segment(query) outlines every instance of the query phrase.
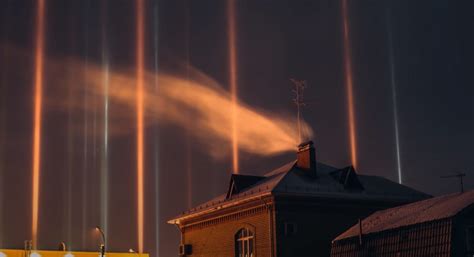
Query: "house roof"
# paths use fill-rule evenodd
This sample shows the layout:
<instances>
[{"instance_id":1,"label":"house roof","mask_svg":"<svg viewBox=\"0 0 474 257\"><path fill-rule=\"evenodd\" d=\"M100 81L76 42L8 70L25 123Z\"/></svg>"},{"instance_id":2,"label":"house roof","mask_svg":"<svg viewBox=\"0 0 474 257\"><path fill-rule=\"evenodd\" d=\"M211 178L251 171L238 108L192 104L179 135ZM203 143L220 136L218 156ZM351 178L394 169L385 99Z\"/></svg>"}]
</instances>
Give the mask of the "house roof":
<instances>
[{"instance_id":1,"label":"house roof","mask_svg":"<svg viewBox=\"0 0 474 257\"><path fill-rule=\"evenodd\" d=\"M452 217L468 207L474 204L474 190L469 192L451 194L433 198L405 205L376 212L362 221L362 230L363 234L375 233L403 227L431 221L439 220ZM334 241L336 241L352 237L355 237L359 235L359 224L358 223L337 237Z\"/></svg>"},{"instance_id":2,"label":"house roof","mask_svg":"<svg viewBox=\"0 0 474 257\"><path fill-rule=\"evenodd\" d=\"M234 177L241 181L245 181L245 186L229 195L230 187L228 192L185 212L168 222L174 224L179 223L181 220L207 213L238 204L244 201L249 201L267 195L291 195L315 197L330 199L338 198L364 200L374 200L407 202L425 199L431 196L408 187L391 181L385 178L377 176L357 175L353 172L353 168L348 167L340 169L326 165L322 163L317 163L317 178L313 179L304 174L306 171L301 169L296 166L296 161L292 161L272 171L261 177L245 178L242 175Z\"/></svg>"},{"instance_id":3,"label":"house roof","mask_svg":"<svg viewBox=\"0 0 474 257\"><path fill-rule=\"evenodd\" d=\"M261 180L265 179L265 177L260 176L244 175L236 174L232 174L230 184L226 197L227 198L231 197L233 195L237 194L247 188L253 185L254 185Z\"/></svg>"}]
</instances>

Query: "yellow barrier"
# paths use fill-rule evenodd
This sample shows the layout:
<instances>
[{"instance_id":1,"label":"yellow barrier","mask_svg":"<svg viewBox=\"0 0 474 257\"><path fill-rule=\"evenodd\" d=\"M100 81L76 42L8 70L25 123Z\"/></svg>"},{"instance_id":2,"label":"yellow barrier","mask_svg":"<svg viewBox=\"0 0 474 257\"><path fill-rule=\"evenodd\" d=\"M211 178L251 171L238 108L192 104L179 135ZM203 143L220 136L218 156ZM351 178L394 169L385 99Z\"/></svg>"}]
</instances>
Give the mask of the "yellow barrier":
<instances>
[{"instance_id":1,"label":"yellow barrier","mask_svg":"<svg viewBox=\"0 0 474 257\"><path fill-rule=\"evenodd\" d=\"M59 251L47 251L43 250L31 251L29 253L24 250L10 249L0 249L0 257L100 257L100 252L81 252ZM106 252L104 257L149 257L148 253L127 253L129 252L124 253ZM31 254L33 253L38 253L39 255ZM6 256L2 256L2 252L4 255Z\"/></svg>"}]
</instances>

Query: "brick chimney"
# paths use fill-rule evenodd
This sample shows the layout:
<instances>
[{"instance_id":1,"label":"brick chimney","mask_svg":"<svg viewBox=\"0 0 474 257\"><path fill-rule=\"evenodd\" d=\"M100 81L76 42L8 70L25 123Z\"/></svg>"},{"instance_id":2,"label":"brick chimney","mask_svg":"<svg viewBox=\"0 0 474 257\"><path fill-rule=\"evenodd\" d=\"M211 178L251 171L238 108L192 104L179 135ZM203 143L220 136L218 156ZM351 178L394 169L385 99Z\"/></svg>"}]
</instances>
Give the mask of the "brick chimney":
<instances>
[{"instance_id":1,"label":"brick chimney","mask_svg":"<svg viewBox=\"0 0 474 257\"><path fill-rule=\"evenodd\" d=\"M297 161L296 166L301 169L308 173L309 177L315 178L317 177L316 160L315 147L314 149L313 143L312 141L308 141L303 143L298 146L297 157Z\"/></svg>"}]
</instances>

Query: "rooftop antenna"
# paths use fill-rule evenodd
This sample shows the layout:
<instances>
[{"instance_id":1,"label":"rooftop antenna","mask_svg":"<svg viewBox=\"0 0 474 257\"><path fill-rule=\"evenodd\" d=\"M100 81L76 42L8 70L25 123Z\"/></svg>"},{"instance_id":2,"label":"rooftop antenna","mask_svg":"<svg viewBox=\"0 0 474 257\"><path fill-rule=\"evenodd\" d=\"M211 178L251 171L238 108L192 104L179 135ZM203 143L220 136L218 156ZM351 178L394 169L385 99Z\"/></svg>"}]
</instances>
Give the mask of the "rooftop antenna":
<instances>
[{"instance_id":1,"label":"rooftop antenna","mask_svg":"<svg viewBox=\"0 0 474 257\"><path fill-rule=\"evenodd\" d=\"M465 192L464 191L463 177L467 176L466 175L465 173L459 173L452 175L442 176L439 178L458 178L460 182L461 193Z\"/></svg>"},{"instance_id":2,"label":"rooftop antenna","mask_svg":"<svg viewBox=\"0 0 474 257\"><path fill-rule=\"evenodd\" d=\"M295 94L295 98L293 98L293 102L294 102L297 108L297 120L298 136L298 140L299 144L302 140L301 133L301 119L302 115L301 112L301 108L305 106L306 105L304 101L303 94L304 90L307 86L306 81L304 80L297 80L293 78L289 80L293 83L294 89L291 91Z\"/></svg>"}]
</instances>

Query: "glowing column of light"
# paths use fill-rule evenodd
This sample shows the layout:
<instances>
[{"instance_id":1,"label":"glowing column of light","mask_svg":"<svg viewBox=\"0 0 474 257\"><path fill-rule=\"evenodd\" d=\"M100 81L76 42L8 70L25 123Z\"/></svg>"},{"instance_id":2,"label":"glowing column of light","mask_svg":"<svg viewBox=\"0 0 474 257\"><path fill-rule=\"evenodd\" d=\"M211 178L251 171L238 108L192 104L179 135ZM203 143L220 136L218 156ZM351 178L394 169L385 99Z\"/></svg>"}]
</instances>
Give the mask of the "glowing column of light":
<instances>
[{"instance_id":1,"label":"glowing column of light","mask_svg":"<svg viewBox=\"0 0 474 257\"><path fill-rule=\"evenodd\" d=\"M66 245L70 248L72 247L73 221L72 217L74 205L73 198L74 183L73 176L75 169L74 161L75 151L75 143L74 136L75 132L74 123L75 116L74 115L74 104L68 105L67 146L67 194L65 206L65 217L66 225L64 226L65 230ZM77 79L77 70L73 68L75 62L71 59L69 59L68 64L68 102L70 103L74 102L76 96L74 90L73 86ZM68 21L69 25L69 40L70 50L74 50L76 46L76 40L75 21L76 17L73 13L76 11L76 6L72 5L68 9L68 13L69 17Z\"/></svg>"},{"instance_id":2,"label":"glowing column of light","mask_svg":"<svg viewBox=\"0 0 474 257\"><path fill-rule=\"evenodd\" d=\"M136 0L136 34L136 45L137 67L137 92L136 96L137 106L137 194L138 198L137 201L138 213L137 217L138 247L138 252L143 253L144 231L144 157L144 84L144 0Z\"/></svg>"},{"instance_id":3,"label":"glowing column of light","mask_svg":"<svg viewBox=\"0 0 474 257\"><path fill-rule=\"evenodd\" d=\"M345 80L347 91L348 117L349 115L349 131L350 143L351 157L352 165L357 169L357 156L356 133L354 102L353 81L351 57L349 33L348 14L348 5L347 0L342 0L342 7L343 29L344 51L344 62Z\"/></svg>"},{"instance_id":4,"label":"glowing column of light","mask_svg":"<svg viewBox=\"0 0 474 257\"><path fill-rule=\"evenodd\" d=\"M191 139L191 135L190 130L186 130L186 163L187 185L187 208L192 208L192 194L193 190L192 185L192 158ZM186 23L185 22L186 29L185 37L186 63L186 80L189 85L190 75L190 19L190 1L186 1L185 13L185 17ZM190 121L193 117L189 117Z\"/></svg>"},{"instance_id":5,"label":"glowing column of light","mask_svg":"<svg viewBox=\"0 0 474 257\"><path fill-rule=\"evenodd\" d=\"M84 99L83 103L84 117L84 126L83 157L83 166L82 189L82 248L86 248L87 246L88 233L90 230L87 223L88 223L87 217L88 213L88 196L87 192L88 178L88 162L89 164L88 155L89 155L88 150L89 128L88 119L89 121L88 112L89 100L87 87L88 75L88 67L89 29L89 1L85 0L85 22L86 20L85 29L85 50L84 57L85 55L84 66L84 81L86 82L84 85Z\"/></svg>"},{"instance_id":6,"label":"glowing column of light","mask_svg":"<svg viewBox=\"0 0 474 257\"><path fill-rule=\"evenodd\" d=\"M103 118L104 116L103 125L103 146L101 162L101 227L106 235L108 234L108 187L109 189L108 180L108 128L109 122L108 118L109 110L109 67L107 39L107 24L107 0L102 0L102 54L103 76Z\"/></svg>"},{"instance_id":7,"label":"glowing column of light","mask_svg":"<svg viewBox=\"0 0 474 257\"><path fill-rule=\"evenodd\" d=\"M402 184L402 173L401 160L400 151L399 128L398 110L397 103L397 95L395 75L395 68L393 48L392 35L389 9L387 9L387 27L389 55L390 75L390 79L392 94L393 112L395 136L396 150L397 163L398 179L399 183Z\"/></svg>"},{"instance_id":8,"label":"glowing column of light","mask_svg":"<svg viewBox=\"0 0 474 257\"><path fill-rule=\"evenodd\" d=\"M238 116L237 109L238 111L237 86L237 71L236 48L236 25L235 6L236 0L228 0L227 12L228 16L228 37L229 59L229 66L231 99L232 103L232 142L233 172L238 174L239 168L238 136L237 117Z\"/></svg>"},{"instance_id":9,"label":"glowing column of light","mask_svg":"<svg viewBox=\"0 0 474 257\"><path fill-rule=\"evenodd\" d=\"M4 210L3 202L5 193L4 190L4 180L3 178L5 170L5 142L7 137L6 134L6 108L5 99L6 101L5 91L7 79L6 78L6 72L2 72L1 77L2 78L0 92L0 210ZM3 233L4 229L3 222L3 213L4 212L0 211L0 249L3 244ZM6 53L4 56L4 60L6 60ZM7 63L3 63L4 65Z\"/></svg>"},{"instance_id":10,"label":"glowing column of light","mask_svg":"<svg viewBox=\"0 0 474 257\"><path fill-rule=\"evenodd\" d=\"M156 257L160 256L159 255L160 245L160 208L160 196L159 192L160 188L159 160L159 140L158 127L155 128L154 143L154 164L155 186L155 247ZM156 1L154 7L153 13L154 17L153 21L154 31L154 69L155 73L154 88L157 93L159 88L158 79L158 33L158 1Z\"/></svg>"},{"instance_id":11,"label":"glowing column of light","mask_svg":"<svg viewBox=\"0 0 474 257\"><path fill-rule=\"evenodd\" d=\"M44 24L45 0L37 0L37 7L36 32L35 59L34 91L34 121L33 144L32 191L32 233L33 247L35 250L37 243L38 224L39 208L40 172L41 129L42 125L41 123L42 105L43 77L43 59L44 37Z\"/></svg>"},{"instance_id":12,"label":"glowing column of light","mask_svg":"<svg viewBox=\"0 0 474 257\"><path fill-rule=\"evenodd\" d=\"M67 187L66 210L66 234L65 232L67 245L70 246L72 242L72 211L73 205L72 201L73 181L73 167L74 145L73 140L74 136L73 125L73 107L71 104L68 108L68 129L67 152ZM75 77L75 72L71 67L68 71L68 80L71 85L74 83ZM72 102L74 99L73 88L69 85L68 92L68 101Z\"/></svg>"},{"instance_id":13,"label":"glowing column of light","mask_svg":"<svg viewBox=\"0 0 474 257\"><path fill-rule=\"evenodd\" d=\"M1 51L2 49L2 59L3 69L1 70L0 79L1 77L0 86L0 210L4 210L4 197L5 193L4 181L5 167L6 141L7 137L6 124L7 118L6 89L8 81L8 64L8 49L6 45L3 45ZM4 7L3 13L2 28L3 37L8 43L9 8L9 2L7 2ZM3 246L4 234L4 228L3 213L4 212L0 211L0 250ZM2 257L2 253L0 251L0 257Z\"/></svg>"}]
</instances>

